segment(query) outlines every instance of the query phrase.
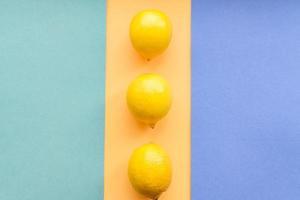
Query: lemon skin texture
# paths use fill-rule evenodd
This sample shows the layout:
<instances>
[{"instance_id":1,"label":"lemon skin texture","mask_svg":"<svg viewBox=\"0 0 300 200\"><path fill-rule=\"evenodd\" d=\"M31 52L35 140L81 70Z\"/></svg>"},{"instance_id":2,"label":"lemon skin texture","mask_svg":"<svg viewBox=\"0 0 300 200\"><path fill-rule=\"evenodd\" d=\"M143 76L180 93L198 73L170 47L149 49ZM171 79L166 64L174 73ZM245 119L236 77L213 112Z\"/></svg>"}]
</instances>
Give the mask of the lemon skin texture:
<instances>
[{"instance_id":1,"label":"lemon skin texture","mask_svg":"<svg viewBox=\"0 0 300 200\"><path fill-rule=\"evenodd\" d=\"M129 179L132 185L136 191L145 196L151 199L157 199L162 193L166 191L169 186L171 182L172 176L172 168L170 159L168 155L161 146L151 143L150 144L146 144L138 148L133 152L129 161L128 169L128 173Z\"/></svg>"},{"instance_id":2,"label":"lemon skin texture","mask_svg":"<svg viewBox=\"0 0 300 200\"><path fill-rule=\"evenodd\" d=\"M132 81L129 86L127 92L127 104L129 109L134 116L137 120L150 126L154 128L155 124L167 114L170 109L172 101L171 92L170 86L166 80L161 76L157 74L142 74Z\"/></svg>"},{"instance_id":3,"label":"lemon skin texture","mask_svg":"<svg viewBox=\"0 0 300 200\"><path fill-rule=\"evenodd\" d=\"M131 41L133 46L140 55L148 60L149 60L162 53L168 47L172 37L172 25L169 17L160 11L156 10L146 10L139 13L135 16L133 18L130 25L130 35Z\"/></svg>"}]
</instances>

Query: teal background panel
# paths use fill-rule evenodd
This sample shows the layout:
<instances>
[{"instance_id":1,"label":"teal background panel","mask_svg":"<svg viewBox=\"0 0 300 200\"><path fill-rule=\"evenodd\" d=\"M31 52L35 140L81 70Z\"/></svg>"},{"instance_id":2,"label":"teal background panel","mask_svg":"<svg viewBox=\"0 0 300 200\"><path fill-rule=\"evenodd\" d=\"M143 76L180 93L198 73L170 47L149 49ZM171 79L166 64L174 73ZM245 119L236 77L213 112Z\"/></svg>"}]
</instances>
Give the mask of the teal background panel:
<instances>
[{"instance_id":1,"label":"teal background panel","mask_svg":"<svg viewBox=\"0 0 300 200\"><path fill-rule=\"evenodd\" d=\"M103 199L103 143L104 139L105 55L105 0L0 0L0 178L0 200L7 200L98 200Z\"/></svg>"}]
</instances>

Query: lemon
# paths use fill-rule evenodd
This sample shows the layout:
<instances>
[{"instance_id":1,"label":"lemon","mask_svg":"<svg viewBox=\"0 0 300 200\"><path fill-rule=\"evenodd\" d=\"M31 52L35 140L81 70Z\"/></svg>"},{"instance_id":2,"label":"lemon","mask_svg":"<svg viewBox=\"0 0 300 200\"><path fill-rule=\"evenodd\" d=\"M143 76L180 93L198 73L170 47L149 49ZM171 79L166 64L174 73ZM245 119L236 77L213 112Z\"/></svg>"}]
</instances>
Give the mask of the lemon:
<instances>
[{"instance_id":1,"label":"lemon","mask_svg":"<svg viewBox=\"0 0 300 200\"><path fill-rule=\"evenodd\" d=\"M172 171L171 162L169 157L162 147L158 146L160 145L149 143L151 144L146 144L138 148L133 152L129 161L128 172L129 179L132 185L136 191L145 196L152 199L158 199L161 193L167 190L170 184L172 176Z\"/></svg>"},{"instance_id":2,"label":"lemon","mask_svg":"<svg viewBox=\"0 0 300 200\"><path fill-rule=\"evenodd\" d=\"M165 14L158 10L146 10L139 13L135 16L133 18L130 25L130 37L134 48L145 58L149 60L162 53L168 46L171 40L172 34L172 26L169 17Z\"/></svg>"},{"instance_id":3,"label":"lemon","mask_svg":"<svg viewBox=\"0 0 300 200\"><path fill-rule=\"evenodd\" d=\"M155 124L162 118L167 114L171 106L172 99L171 95L171 91L169 85L165 79L159 75L155 74L149 74L143 74L139 76L134 80L130 84L127 91L127 104L129 109L136 118L140 121L154 128Z\"/></svg>"}]
</instances>

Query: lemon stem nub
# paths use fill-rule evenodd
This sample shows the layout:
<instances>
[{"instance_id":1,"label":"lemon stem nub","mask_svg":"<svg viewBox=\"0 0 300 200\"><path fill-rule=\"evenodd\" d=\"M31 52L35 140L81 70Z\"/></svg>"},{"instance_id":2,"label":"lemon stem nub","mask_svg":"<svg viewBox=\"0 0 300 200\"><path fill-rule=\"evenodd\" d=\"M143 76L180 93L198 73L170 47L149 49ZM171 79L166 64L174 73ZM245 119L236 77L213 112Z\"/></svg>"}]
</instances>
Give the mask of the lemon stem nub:
<instances>
[{"instance_id":1,"label":"lemon stem nub","mask_svg":"<svg viewBox=\"0 0 300 200\"><path fill-rule=\"evenodd\" d=\"M150 124L150 126L153 130L154 129L156 124Z\"/></svg>"}]
</instances>

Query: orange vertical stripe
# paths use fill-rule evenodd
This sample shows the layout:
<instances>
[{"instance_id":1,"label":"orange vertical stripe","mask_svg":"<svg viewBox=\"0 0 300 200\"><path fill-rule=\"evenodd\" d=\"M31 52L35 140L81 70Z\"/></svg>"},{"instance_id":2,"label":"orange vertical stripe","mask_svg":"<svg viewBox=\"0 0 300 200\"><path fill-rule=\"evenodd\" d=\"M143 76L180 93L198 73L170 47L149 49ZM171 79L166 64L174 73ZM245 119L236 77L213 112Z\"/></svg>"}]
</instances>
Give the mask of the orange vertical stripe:
<instances>
[{"instance_id":1,"label":"orange vertical stripe","mask_svg":"<svg viewBox=\"0 0 300 200\"><path fill-rule=\"evenodd\" d=\"M145 199L137 194L131 186L127 176L127 170L128 160L133 150L137 147L149 142L154 142L161 145L167 150L171 157L173 166L173 177L171 185L167 192L162 195L160 200L190 200L190 81L190 0L108 0L107 5L107 54L106 77L106 106L105 139L105 185L104 194L105 200L140 200ZM127 87L131 80L140 74L146 72L154 72L162 75L169 81L172 88L173 96L173 102L172 107L169 113L163 120L159 121L154 130L138 123L128 111L126 103L126 93ZM132 18L139 11L152 8L158 9L169 15L173 25L173 35L171 43L165 53L149 62L144 61L134 50L131 45L129 37L129 25Z\"/></svg>"}]
</instances>

